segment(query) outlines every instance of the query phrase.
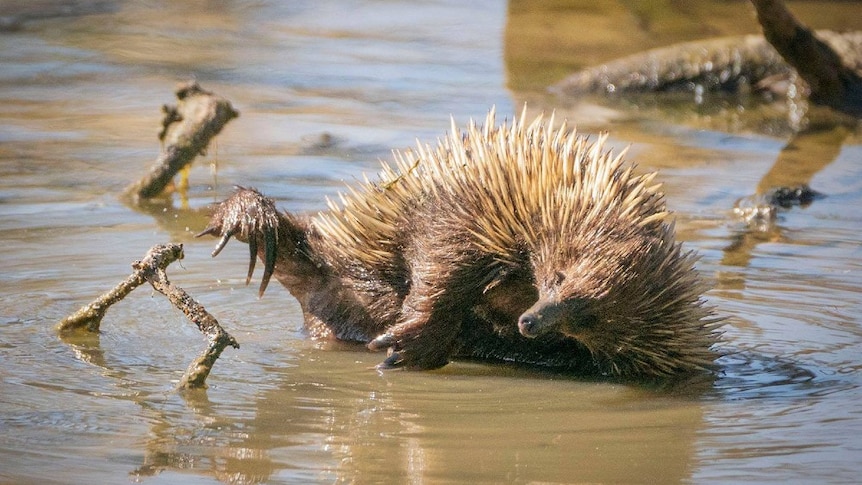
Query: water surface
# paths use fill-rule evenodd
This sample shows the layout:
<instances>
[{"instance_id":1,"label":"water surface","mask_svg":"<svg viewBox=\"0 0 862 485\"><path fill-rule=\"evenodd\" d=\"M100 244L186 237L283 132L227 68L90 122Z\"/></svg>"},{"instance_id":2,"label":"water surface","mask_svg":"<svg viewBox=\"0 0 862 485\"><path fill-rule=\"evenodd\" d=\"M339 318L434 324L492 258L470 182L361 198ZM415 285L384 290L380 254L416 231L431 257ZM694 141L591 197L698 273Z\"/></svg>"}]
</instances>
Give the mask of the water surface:
<instances>
[{"instance_id":1,"label":"water surface","mask_svg":"<svg viewBox=\"0 0 862 485\"><path fill-rule=\"evenodd\" d=\"M756 32L752 11L742 2L686 2L687 8L638 8L625 2L590 1L544 7L542 2L274 2L254 1L123 2L121 1L0 2L3 29L0 38L0 303L0 483L683 483L854 482L862 475L862 295L862 149L857 128L828 124L794 139L780 112L768 123L750 123L741 105L720 101L698 107L686 100L625 103L553 99L541 90L570 70L647 48L707 36ZM588 134L610 129L615 148L627 147L643 169L659 169L682 241L703 255L698 268L715 284L706 297L728 321L722 374L714 383L665 389L583 380L543 372L463 361L427 373L375 372L378 354L310 341L302 334L300 308L281 287L272 287L261 301L244 283L246 247L231 244L216 261L209 258L212 242L190 237L205 226L204 208L240 184L258 187L290 211L317 211L346 183L374 171L391 148L436 140L454 120L482 119L492 105L502 117L520 111L525 101L531 114L555 109ZM56 322L122 280L149 246L170 241L185 243L186 259L168 269L173 281L201 301L241 343L241 350L227 349L210 376L208 391L179 395L173 389L187 364L206 344L201 334L162 298L143 287L107 313L100 335L61 341L52 329ZM186 209L179 197L146 210L127 207L118 196L156 158L161 104L170 103L175 83L192 78L229 99L241 113L194 166ZM771 185L806 182L828 197L782 213L775 225L757 230L735 219L733 205ZM862 28L855 2L801 2L793 8L815 27Z\"/></svg>"}]
</instances>

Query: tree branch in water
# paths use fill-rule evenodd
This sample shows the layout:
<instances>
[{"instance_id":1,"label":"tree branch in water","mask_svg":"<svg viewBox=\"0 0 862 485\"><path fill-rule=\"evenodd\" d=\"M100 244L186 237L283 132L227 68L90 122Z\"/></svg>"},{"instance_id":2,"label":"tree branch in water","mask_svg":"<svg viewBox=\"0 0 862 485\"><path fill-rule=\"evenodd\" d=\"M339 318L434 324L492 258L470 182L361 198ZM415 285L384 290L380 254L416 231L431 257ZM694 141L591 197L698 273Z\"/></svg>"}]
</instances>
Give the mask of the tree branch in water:
<instances>
[{"instance_id":1,"label":"tree branch in water","mask_svg":"<svg viewBox=\"0 0 862 485\"><path fill-rule=\"evenodd\" d=\"M798 21L780 0L751 0L757 12L758 19L769 42L809 85L811 101L857 117L862 115L862 73L850 67L860 54L859 52L837 50L820 39L809 29Z\"/></svg>"},{"instance_id":2,"label":"tree branch in water","mask_svg":"<svg viewBox=\"0 0 862 485\"><path fill-rule=\"evenodd\" d=\"M189 82L178 87L176 94L179 101L177 106L163 106L165 117L162 123L163 128L158 137L164 144L162 151L149 172L137 182L126 188L125 194L137 200L155 197L162 193L177 173L191 163L197 155L205 151L209 143L231 119L240 116L228 100L203 89L195 82Z\"/></svg>"},{"instance_id":3,"label":"tree branch in water","mask_svg":"<svg viewBox=\"0 0 862 485\"><path fill-rule=\"evenodd\" d=\"M179 385L180 389L206 388L205 382L215 362L227 346L239 348L237 341L222 328L214 317L200 304L181 288L171 283L168 278L165 270L168 265L175 261L183 258L183 249L181 244L166 244L153 246L141 261L132 262L133 273L113 289L99 297L94 301L60 322L57 329L61 336L68 335L77 331L98 332L101 321L110 306L120 301L133 290L148 281L155 290L164 295L193 322L209 341L207 349L193 361L183 376Z\"/></svg>"}]
</instances>

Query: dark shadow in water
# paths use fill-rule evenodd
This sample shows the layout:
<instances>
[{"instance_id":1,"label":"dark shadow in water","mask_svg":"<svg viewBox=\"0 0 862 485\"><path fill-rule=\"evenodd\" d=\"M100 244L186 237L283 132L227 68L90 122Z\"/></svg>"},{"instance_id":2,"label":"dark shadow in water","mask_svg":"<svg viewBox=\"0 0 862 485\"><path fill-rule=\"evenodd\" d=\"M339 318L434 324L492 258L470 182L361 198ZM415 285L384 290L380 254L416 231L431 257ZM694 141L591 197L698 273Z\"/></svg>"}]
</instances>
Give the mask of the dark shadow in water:
<instances>
[{"instance_id":1,"label":"dark shadow in water","mask_svg":"<svg viewBox=\"0 0 862 485\"><path fill-rule=\"evenodd\" d=\"M41 20L74 17L112 12L117 10L117 2L113 0L30 0L26 1L10 1L0 2L0 33L7 32L14 32L26 28L29 23Z\"/></svg>"},{"instance_id":2,"label":"dark shadow in water","mask_svg":"<svg viewBox=\"0 0 862 485\"><path fill-rule=\"evenodd\" d=\"M349 366L356 352L326 349L344 366L325 369L311 359L289 369L274 368L267 371L281 375L279 384L256 395L248 406L255 414L249 419L230 418L210 402L204 390L182 396L194 419L172 416L146 400L138 403L151 411L152 422L143 463L129 473L138 479L166 472L211 476L227 483L265 483L273 480L366 483L386 481L401 483L433 479L480 478L490 481L563 483L569 481L630 483L645 479L659 483L678 483L689 479L698 462L698 438L708 426L703 420L703 403L714 400L797 399L834 390L843 383L815 377L813 372L788 362L744 351L722 359L728 374L711 383L680 383L673 390L631 390L638 395L631 402L611 404L607 409L584 412L547 396L523 394L506 403L461 397L483 387L488 380L547 381L556 392L566 392L559 375L494 365L455 365L440 371L404 378L382 377L389 384L382 387L373 378L357 376L373 370ZM462 439L469 450L441 444L452 439ZM588 388L581 397L588 401L597 399ZM706 392L691 392L691 387L706 387ZM622 456L626 466L618 466Z\"/></svg>"},{"instance_id":3,"label":"dark shadow in water","mask_svg":"<svg viewBox=\"0 0 862 485\"><path fill-rule=\"evenodd\" d=\"M748 217L741 227L734 235L731 242L724 250L724 255L721 262L726 266L747 267L757 246L764 242L775 242L784 240L780 224L781 212L793 207L803 208L808 206L814 199L793 201L784 206L765 199L771 191L781 188L809 187L814 177L837 158L845 141L858 125L857 121L826 113L818 119L812 119L806 128L794 134L790 140L781 151L770 170L761 178L754 195L743 201L737 203L737 211L743 204L749 204L749 209L761 212L753 217Z\"/></svg>"},{"instance_id":4,"label":"dark shadow in water","mask_svg":"<svg viewBox=\"0 0 862 485\"><path fill-rule=\"evenodd\" d=\"M688 479L695 459L696 439L703 425L699 400L713 388L711 378L642 385L594 380L588 382L560 372L503 364L455 363L440 371L415 373L396 371L378 375L371 367L380 357L343 344L315 349L297 359L264 370L279 377L277 384L250 395L229 397L243 417L238 417L225 402L214 404L205 389L180 392L146 391L130 381L130 375L105 358L98 335L63 338L81 360L97 367L126 390L139 389L107 396L138 404L149 423L140 464L128 471L134 481L166 473L200 475L228 483L267 483L275 477L289 481L394 482L418 481L476 473L474 459L486 464L481 477L514 482L563 482L571 479L574 469L584 481L601 481L616 476L615 482L630 482L637 477L655 477L657 482L674 483ZM537 384L537 389L558 389L558 384L586 398L593 395L591 389L625 400L612 390L622 383L643 405L620 401L604 411L569 405L564 398L520 392ZM507 390L489 400L474 391L502 380ZM564 416L598 419L598 431L593 423L546 421ZM469 442L470 452L440 443L460 436ZM663 446L632 445L624 436L636 429L639 441ZM616 456L626 456L626 467L617 467ZM601 450L594 441L595 432L601 436ZM517 435L512 429L526 430L527 436ZM565 458L568 466L553 466ZM607 442L605 432L617 437Z\"/></svg>"}]
</instances>

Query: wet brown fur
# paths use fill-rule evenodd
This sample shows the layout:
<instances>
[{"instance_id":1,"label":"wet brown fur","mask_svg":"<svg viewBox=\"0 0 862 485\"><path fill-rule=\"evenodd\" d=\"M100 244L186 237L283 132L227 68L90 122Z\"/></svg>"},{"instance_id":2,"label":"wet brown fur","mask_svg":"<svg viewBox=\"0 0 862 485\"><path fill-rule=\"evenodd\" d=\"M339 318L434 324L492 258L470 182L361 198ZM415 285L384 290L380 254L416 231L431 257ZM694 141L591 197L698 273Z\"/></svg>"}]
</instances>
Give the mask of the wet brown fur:
<instances>
[{"instance_id":1,"label":"wet brown fur","mask_svg":"<svg viewBox=\"0 0 862 485\"><path fill-rule=\"evenodd\" d=\"M695 256L680 250L658 186L652 183L654 174L635 175L633 167L605 149L603 135L592 143L563 126L538 119L527 125L522 117L497 128L492 111L483 127L471 124L465 133L455 129L436 146L395 153L395 164L384 164L379 180L352 187L328 211L306 219L276 211L273 202L252 189L242 189L218 206L205 233L223 237L213 254L217 254L231 236L249 243L251 252L250 279L257 256L265 263L261 295L272 275L299 300L311 335L367 343L371 349L390 349L383 366L427 370L445 365L454 357L474 357L566 368L580 372L636 377L668 376L713 369L719 321L700 298L705 289L694 268Z\"/></svg>"}]
</instances>

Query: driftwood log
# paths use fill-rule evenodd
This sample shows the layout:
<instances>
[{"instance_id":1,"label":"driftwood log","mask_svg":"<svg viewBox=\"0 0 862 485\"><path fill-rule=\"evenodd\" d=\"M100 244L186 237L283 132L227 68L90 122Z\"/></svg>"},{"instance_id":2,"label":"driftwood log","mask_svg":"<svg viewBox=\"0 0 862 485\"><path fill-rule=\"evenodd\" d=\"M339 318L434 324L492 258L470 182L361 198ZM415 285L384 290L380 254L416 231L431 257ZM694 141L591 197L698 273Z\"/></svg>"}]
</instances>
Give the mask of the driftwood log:
<instances>
[{"instance_id":1,"label":"driftwood log","mask_svg":"<svg viewBox=\"0 0 862 485\"><path fill-rule=\"evenodd\" d=\"M171 283L166 275L166 267L173 262L183 258L183 248L181 244L167 244L153 246L142 260L132 262L133 273L114 288L60 322L57 329L61 336L81 331L98 332L101 321L110 306L120 301L133 290L144 283L150 283L155 290L164 295L193 322L209 341L207 349L193 361L181 379L179 389L206 388L205 382L215 362L227 346L239 348L237 341L221 327L216 319L200 304L181 288Z\"/></svg>"},{"instance_id":2,"label":"driftwood log","mask_svg":"<svg viewBox=\"0 0 862 485\"><path fill-rule=\"evenodd\" d=\"M125 194L136 200L151 198L160 195L180 171L191 164L195 157L205 151L211 139L216 136L230 120L239 116L228 100L202 88L195 82L189 82L178 87L176 94L178 101L177 106L163 106L164 117L159 138L163 144L163 149L148 173L137 182L126 188Z\"/></svg>"},{"instance_id":3,"label":"driftwood log","mask_svg":"<svg viewBox=\"0 0 862 485\"><path fill-rule=\"evenodd\" d=\"M809 99L814 102L857 117L862 116L862 53L858 49L858 45L835 42L828 44L796 19L780 0L751 0L754 5L766 39L797 72L808 85L810 90Z\"/></svg>"},{"instance_id":4,"label":"driftwood log","mask_svg":"<svg viewBox=\"0 0 862 485\"><path fill-rule=\"evenodd\" d=\"M795 78L802 78L796 96L803 94L812 102L855 117L862 117L862 32L813 31L802 24L789 12L780 0L751 0L757 12L764 34L709 39L677 44L645 51L576 72L551 87L551 91L562 95L605 94L618 96L630 93L646 93L672 91L708 92L712 91L745 92L752 90L779 91L786 81L795 82Z\"/></svg>"}]
</instances>

